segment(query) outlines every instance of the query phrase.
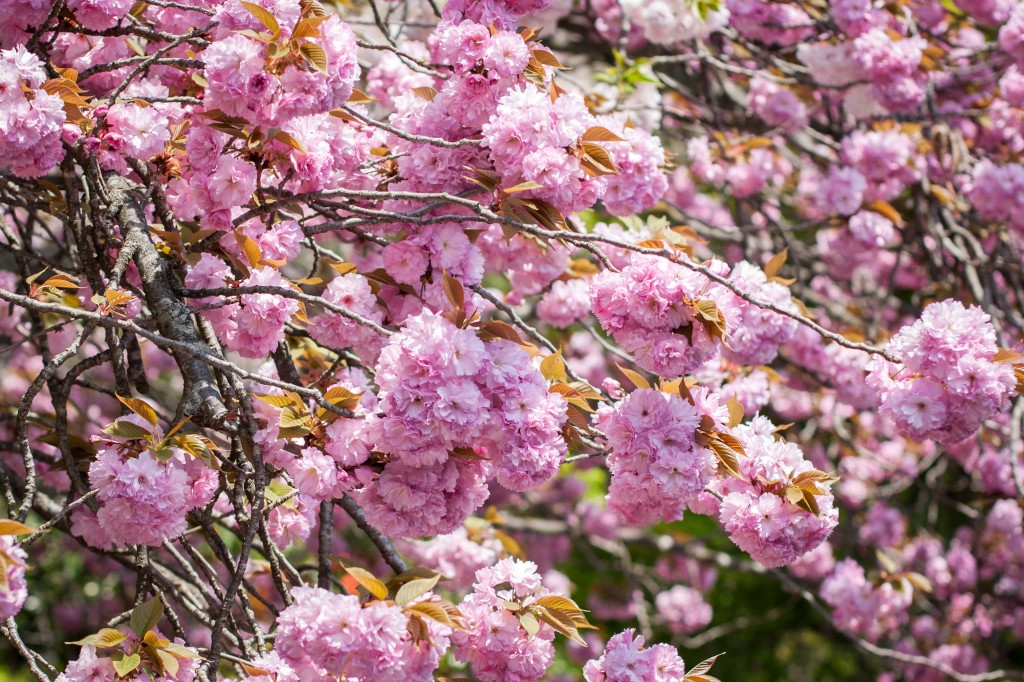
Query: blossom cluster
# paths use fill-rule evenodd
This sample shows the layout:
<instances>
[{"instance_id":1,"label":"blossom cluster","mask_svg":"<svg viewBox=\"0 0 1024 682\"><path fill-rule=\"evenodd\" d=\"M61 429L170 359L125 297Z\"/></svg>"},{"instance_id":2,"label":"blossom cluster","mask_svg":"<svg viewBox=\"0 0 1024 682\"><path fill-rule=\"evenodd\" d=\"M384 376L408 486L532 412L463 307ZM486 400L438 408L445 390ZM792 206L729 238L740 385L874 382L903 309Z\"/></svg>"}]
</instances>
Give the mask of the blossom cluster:
<instances>
[{"instance_id":1,"label":"blossom cluster","mask_svg":"<svg viewBox=\"0 0 1024 682\"><path fill-rule=\"evenodd\" d=\"M507 608L508 602L513 601L526 608L537 599L548 594L548 590L542 586L535 563L510 558L501 560L494 565L477 571L472 591L458 606L464 618L464 629L454 631L451 636L453 651L456 657L471 664L474 672L482 682L529 682L540 679L552 662L554 655L553 639L556 631L544 622L532 636L528 633L517 614Z\"/></svg>"},{"instance_id":2,"label":"blossom cluster","mask_svg":"<svg viewBox=\"0 0 1024 682\"><path fill-rule=\"evenodd\" d=\"M603 271L592 280L590 292L593 312L602 325L623 348L634 354L638 365L663 377L673 377L692 372L716 356L722 349L722 337L735 308L733 295L723 286L712 281L702 274L657 257L634 254L629 263L621 272ZM724 276L728 266L716 261L710 266L715 273Z\"/></svg>"},{"instance_id":3,"label":"blossom cluster","mask_svg":"<svg viewBox=\"0 0 1024 682\"><path fill-rule=\"evenodd\" d=\"M719 520L734 543L756 560L768 567L777 567L791 563L814 549L827 539L838 523L838 514L830 488L833 477L816 470L794 443L775 438L774 427L768 419L758 416L749 422L734 428L732 432L741 442L746 456L738 458L739 476L722 480L721 487L724 494L719 511Z\"/></svg>"},{"instance_id":4,"label":"blossom cluster","mask_svg":"<svg viewBox=\"0 0 1024 682\"><path fill-rule=\"evenodd\" d=\"M279 615L274 655L255 666L271 679L321 679L328 676L383 681L424 681L433 679L432 673L448 645L449 628L432 624L429 639L416 641L408 629L409 617L397 606L381 601L362 604L357 596L337 594L320 588L300 586L292 589L293 603Z\"/></svg>"},{"instance_id":5,"label":"blossom cluster","mask_svg":"<svg viewBox=\"0 0 1024 682\"><path fill-rule=\"evenodd\" d=\"M635 390L611 409L603 408L598 418L598 425L607 436L609 448L608 466L611 473L608 495L608 506L631 523L639 525L680 519L688 503L704 490L717 471L717 459L712 451L698 442L698 428L722 418L722 410L716 396L702 389L694 390L694 404L677 395L647 388Z\"/></svg>"},{"instance_id":6,"label":"blossom cluster","mask_svg":"<svg viewBox=\"0 0 1024 682\"><path fill-rule=\"evenodd\" d=\"M628 680L682 680L685 675L684 662L675 648L667 644L655 644L646 648L644 637L636 634L634 629L627 629L609 639L600 658L587 663L584 669L584 676L587 682L624 682Z\"/></svg>"},{"instance_id":7,"label":"blossom cluster","mask_svg":"<svg viewBox=\"0 0 1024 682\"><path fill-rule=\"evenodd\" d=\"M66 116L61 98L41 87L47 79L43 61L20 45L13 48L0 51L0 111L4 112L0 119L0 166L23 178L35 178L46 174L64 155L61 143L61 135Z\"/></svg>"},{"instance_id":8,"label":"blossom cluster","mask_svg":"<svg viewBox=\"0 0 1024 682\"><path fill-rule=\"evenodd\" d=\"M166 540L181 534L186 528L186 515L188 511L208 503L214 496L218 482L216 472L191 455L176 447L166 447L167 452L155 452L157 443L163 441L163 434L159 428L135 414L116 421L114 425L132 425L138 433L129 433L128 428L114 434L97 453L96 459L89 468L89 481L97 490L98 510L94 516L90 510L80 509L74 516L76 532L93 546L105 548L111 545L139 545L157 546ZM125 433L126 437L118 437L117 433ZM147 444L140 449L139 442Z\"/></svg>"},{"instance_id":9,"label":"blossom cluster","mask_svg":"<svg viewBox=\"0 0 1024 682\"><path fill-rule=\"evenodd\" d=\"M833 614L838 625L845 631L864 637L870 641L876 641L884 634L902 625L906 622L913 592L901 583L883 582L877 585L871 583L867 578L863 567L852 559L843 559L822 583L821 594L824 601L834 608Z\"/></svg>"},{"instance_id":10,"label":"blossom cluster","mask_svg":"<svg viewBox=\"0 0 1024 682\"><path fill-rule=\"evenodd\" d=\"M994 360L998 350L995 330L988 315L975 305L966 307L955 299L930 304L925 308L920 319L900 330L890 341L887 347L899 360L899 365L877 357L870 360L868 382L878 393L881 403L881 412L895 421L901 433L916 440L933 439L944 444L955 444L974 434L984 421L1004 409L1015 382L1012 365Z\"/></svg>"},{"instance_id":11,"label":"blossom cluster","mask_svg":"<svg viewBox=\"0 0 1024 682\"><path fill-rule=\"evenodd\" d=\"M25 574L27 555L24 550L16 545L14 537L9 535L0 535L0 570L4 571L3 579L0 583L0 619L5 621L18 613L23 606L28 596L28 588Z\"/></svg>"},{"instance_id":12,"label":"blossom cluster","mask_svg":"<svg viewBox=\"0 0 1024 682\"><path fill-rule=\"evenodd\" d=\"M493 475L502 486L518 492L535 488L555 474L566 450L560 429L565 420L566 401L562 395L552 392L524 349L502 338L484 342L472 328L458 328L442 314L425 312L408 319L401 332L393 336L381 352L375 371L381 417L367 426L367 436L390 460L381 475L360 494L373 515L375 524L397 536L420 536L452 532L487 496L485 480Z\"/></svg>"}]
</instances>

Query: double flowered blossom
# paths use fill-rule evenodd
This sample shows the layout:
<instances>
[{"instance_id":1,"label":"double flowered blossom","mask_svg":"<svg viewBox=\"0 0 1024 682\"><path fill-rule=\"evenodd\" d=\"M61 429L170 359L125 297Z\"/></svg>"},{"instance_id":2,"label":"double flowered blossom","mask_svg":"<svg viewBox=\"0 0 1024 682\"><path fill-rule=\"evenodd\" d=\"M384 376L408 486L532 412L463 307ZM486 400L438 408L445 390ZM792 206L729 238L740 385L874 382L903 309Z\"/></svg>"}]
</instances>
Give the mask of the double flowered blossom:
<instances>
[{"instance_id":1,"label":"double flowered blossom","mask_svg":"<svg viewBox=\"0 0 1024 682\"><path fill-rule=\"evenodd\" d=\"M528 195L547 201L564 214L588 207L603 195L606 186L602 179L592 177L586 173L579 157L570 153L570 149L597 120L587 111L583 98L576 92L562 92L553 103L550 94L531 84L514 87L499 99L493 115L482 128L483 139L491 161L502 178L504 186L510 188L524 182L539 184Z\"/></svg>"},{"instance_id":2,"label":"double flowered blossom","mask_svg":"<svg viewBox=\"0 0 1024 682\"><path fill-rule=\"evenodd\" d=\"M686 673L683 659L679 655L675 648L667 644L657 644L645 648L645 638L630 628L609 639L600 658L588 662L584 668L584 677L587 682L676 682L684 679Z\"/></svg>"},{"instance_id":3,"label":"double flowered blossom","mask_svg":"<svg viewBox=\"0 0 1024 682\"><path fill-rule=\"evenodd\" d=\"M279 127L295 117L329 112L345 103L352 93L353 84L359 73L354 32L336 15L329 15L327 19L316 23L317 32L305 38L290 38L291 49L284 56L272 55L267 44L237 32L232 32L211 44L201 55L205 65L205 77L208 84L204 105L210 109L217 109L230 116L240 117L260 127ZM244 29L265 30L251 16ZM282 31L281 42L289 41L290 32ZM322 56L322 63L304 55Z\"/></svg>"},{"instance_id":4,"label":"double flowered blossom","mask_svg":"<svg viewBox=\"0 0 1024 682\"><path fill-rule=\"evenodd\" d=\"M1021 205L1021 197L1024 190L1024 166L1016 163L997 165L988 159L984 159L974 167L971 177L966 186L966 193L981 218L987 221L1003 223L1007 222L1019 232L1024 232L1024 211Z\"/></svg>"},{"instance_id":5,"label":"double flowered blossom","mask_svg":"<svg viewBox=\"0 0 1024 682\"><path fill-rule=\"evenodd\" d=\"M602 196L602 203L610 214L617 216L631 215L653 208L668 190L668 181L663 169L665 155L659 138L639 127L622 125L615 117L603 116L597 122L626 141L606 144L607 150L618 172L604 177L605 190Z\"/></svg>"},{"instance_id":6,"label":"double flowered blossom","mask_svg":"<svg viewBox=\"0 0 1024 682\"><path fill-rule=\"evenodd\" d=\"M28 596L28 590L25 573L26 569L27 554L21 547L17 546L14 535L0 535L0 569L4 574L0 579L0 621L5 621L18 613L23 606Z\"/></svg>"},{"instance_id":7,"label":"double flowered blossom","mask_svg":"<svg viewBox=\"0 0 1024 682\"><path fill-rule=\"evenodd\" d=\"M734 294L730 294L734 299L732 316L727 319L728 328L723 353L724 358L743 365L762 365L770 363L777 355L779 346L786 343L795 334L798 323L793 319L745 300ZM798 312L788 289L776 281L770 281L762 269L744 260L734 266L729 276L730 281L742 292L751 295L757 300L791 312Z\"/></svg>"},{"instance_id":8,"label":"double flowered blossom","mask_svg":"<svg viewBox=\"0 0 1024 682\"><path fill-rule=\"evenodd\" d=\"M449 628L430 622L430 637L419 640L414 638L408 628L410 618L393 603L378 601L362 604L357 596L336 594L323 589L303 586L292 589L293 603L281 613L277 620L276 656L257 668L264 670L271 678L283 668L290 668L299 679L322 679L329 677L357 680L389 682L425 682L434 678L432 674L448 645Z\"/></svg>"},{"instance_id":9,"label":"double flowered blossom","mask_svg":"<svg viewBox=\"0 0 1024 682\"><path fill-rule=\"evenodd\" d=\"M988 315L976 306L966 307L958 301L949 300L930 304L925 308L919 320L905 327L891 339L887 347L900 361L898 365L879 357L873 357L869 364L868 384L877 391L881 404L881 412L894 420L901 434L917 440L932 439L945 444L956 444L977 432L983 422L1007 408L1009 396L1015 385L1013 365L994 360L999 351L995 330Z\"/></svg>"},{"instance_id":10,"label":"double flowered blossom","mask_svg":"<svg viewBox=\"0 0 1024 682\"><path fill-rule=\"evenodd\" d=\"M822 583L821 594L824 601L833 607L833 617L838 627L847 632L864 637L870 641L875 642L885 633L890 632L906 623L913 594L908 585L886 581L876 585L868 580L863 567L852 559L843 559Z\"/></svg>"},{"instance_id":11,"label":"double flowered blossom","mask_svg":"<svg viewBox=\"0 0 1024 682\"><path fill-rule=\"evenodd\" d=\"M312 338L326 347L338 349L352 348L359 354L370 359L375 358L382 345L381 337L376 331L335 311L324 309L321 314L313 318L309 326L309 333ZM334 278L328 285L322 296L323 300L340 307L374 323L380 324L383 320L383 315L380 307L367 279L360 275L351 274Z\"/></svg>"},{"instance_id":12,"label":"double flowered blossom","mask_svg":"<svg viewBox=\"0 0 1024 682\"><path fill-rule=\"evenodd\" d=\"M694 371L716 356L722 348L722 337L736 311L735 298L726 288L687 268L658 257L634 254L629 263L621 272L605 270L592 279L591 294L593 312L602 325L623 348L634 354L639 366L664 377L674 377ZM715 273L724 276L728 268L721 261L713 261L707 266Z\"/></svg>"},{"instance_id":13,"label":"double flowered blossom","mask_svg":"<svg viewBox=\"0 0 1024 682\"><path fill-rule=\"evenodd\" d=\"M655 606L658 614L664 621L667 627L675 633L692 634L705 628L712 621L712 607L707 603L699 590L683 585L676 585L671 588L658 594L655 599Z\"/></svg>"},{"instance_id":14,"label":"double flowered blossom","mask_svg":"<svg viewBox=\"0 0 1024 682\"><path fill-rule=\"evenodd\" d=\"M853 58L872 82L872 93L885 108L892 112L913 111L924 101L925 93L923 86L926 77L919 67L923 53L929 43L920 36L894 36L883 27L875 27L853 40Z\"/></svg>"},{"instance_id":15,"label":"double flowered blossom","mask_svg":"<svg viewBox=\"0 0 1024 682\"><path fill-rule=\"evenodd\" d=\"M473 591L458 605L464 619L464 629L454 631L451 637L453 652L458 659L470 663L476 676L483 682L535 682L543 677L554 657L553 639L556 631L547 623L541 622L536 632L531 635L525 628L518 613L550 593L542 585L535 563L506 557L492 567L477 570ZM509 610L507 604L513 601L520 605L521 609Z\"/></svg>"},{"instance_id":16,"label":"double flowered blossom","mask_svg":"<svg viewBox=\"0 0 1024 682\"><path fill-rule=\"evenodd\" d=\"M477 538L475 532L473 538L465 525L448 534L438 535L427 540L420 540L403 543L401 548L404 554L423 566L439 572L447 578L446 586L457 589L467 589L472 586L477 571L493 565L497 562L502 550L501 542L494 537L485 535Z\"/></svg>"},{"instance_id":17,"label":"double flowered blossom","mask_svg":"<svg viewBox=\"0 0 1024 682\"><path fill-rule=\"evenodd\" d=\"M297 300L268 292L240 294L237 302L201 310L201 314L209 320L227 349L249 358L263 358L270 354L284 338L284 326L300 308ZM209 254L203 253L194 267L190 268L185 278L186 287L197 289L215 289L227 287L232 275L230 268L225 262ZM270 267L261 267L251 271L248 276L236 283L240 287L265 287L271 289L289 288L290 284L286 281L278 270ZM219 299L213 297L199 298L200 306L211 304Z\"/></svg>"},{"instance_id":18,"label":"double flowered blossom","mask_svg":"<svg viewBox=\"0 0 1024 682\"><path fill-rule=\"evenodd\" d=\"M729 17L729 11L722 5L715 8L710 8L692 0L656 0L652 2L646 2L639 0L628 0L621 4L620 12L624 12L630 25L641 30L644 38L653 43L671 46L680 42L706 38L726 25Z\"/></svg>"},{"instance_id":19,"label":"double flowered blossom","mask_svg":"<svg viewBox=\"0 0 1024 682\"><path fill-rule=\"evenodd\" d=\"M752 111L760 117L768 125L774 127L780 127L787 131L799 129L807 124L807 110L805 105L795 93L774 81L759 76L752 79L750 84L749 99L749 105Z\"/></svg>"},{"instance_id":20,"label":"double flowered blossom","mask_svg":"<svg viewBox=\"0 0 1024 682\"><path fill-rule=\"evenodd\" d=\"M51 94L41 87L47 79L43 61L19 44L12 49L0 51L0 160L0 168L7 168L19 178L33 178L45 175L64 155L61 143L61 132L66 119L63 102L59 96Z\"/></svg>"},{"instance_id":21,"label":"double flowered blossom","mask_svg":"<svg viewBox=\"0 0 1024 682\"><path fill-rule=\"evenodd\" d=\"M115 422L109 436L98 439L103 444L88 471L89 481L98 491L96 498L100 505L93 524L82 518L86 542L104 548L110 545L138 545L158 546L165 540L176 536L186 530L186 512L210 502L218 484L216 472L173 444L162 444L164 435L160 428L137 415L130 415Z\"/></svg>"},{"instance_id":22,"label":"double flowered blossom","mask_svg":"<svg viewBox=\"0 0 1024 682\"><path fill-rule=\"evenodd\" d=\"M774 437L774 427L766 417L759 416L733 429L732 433L742 443L745 455L738 458L738 475L720 480L722 498L718 512L719 520L733 542L753 558L769 568L789 564L816 548L828 538L838 523L838 514L830 488L834 477L819 471L805 458L797 445Z\"/></svg>"},{"instance_id":23,"label":"double flowered blossom","mask_svg":"<svg viewBox=\"0 0 1024 682\"><path fill-rule=\"evenodd\" d=\"M392 337L378 359L375 377L380 388L378 410L382 416L367 428L376 449L391 459L380 477L363 492L367 505L378 512L373 522L397 535L415 536L450 532L485 499L484 477L492 471L501 485L518 492L536 487L554 475L566 451L560 430L565 418L566 398L548 391L547 384L524 350L503 338L485 342L471 329L458 327L441 314L425 312L407 320L401 332ZM404 510L420 509L415 518Z\"/></svg>"},{"instance_id":24,"label":"double flowered blossom","mask_svg":"<svg viewBox=\"0 0 1024 682\"><path fill-rule=\"evenodd\" d=\"M611 476L608 494L608 506L631 523L639 525L680 519L689 501L702 492L716 473L717 461L714 452L698 442L698 429L718 424L715 417L723 418L723 410L715 396L702 389L693 390L693 404L677 395L643 387L631 393L612 408L600 408L597 423L607 436L610 453L607 460Z\"/></svg>"}]
</instances>

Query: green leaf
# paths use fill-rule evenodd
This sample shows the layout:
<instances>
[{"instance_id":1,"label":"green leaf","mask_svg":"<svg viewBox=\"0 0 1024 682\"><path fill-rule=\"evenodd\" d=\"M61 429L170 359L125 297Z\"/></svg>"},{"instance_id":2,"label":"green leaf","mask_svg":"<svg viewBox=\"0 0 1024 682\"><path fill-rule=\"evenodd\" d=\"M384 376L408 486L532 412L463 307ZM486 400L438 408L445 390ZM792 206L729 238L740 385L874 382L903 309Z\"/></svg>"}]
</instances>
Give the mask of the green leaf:
<instances>
[{"instance_id":1,"label":"green leaf","mask_svg":"<svg viewBox=\"0 0 1024 682\"><path fill-rule=\"evenodd\" d=\"M141 638L158 623L164 614L164 608L160 601L156 596L134 608L131 614L129 623L132 630L135 634Z\"/></svg>"},{"instance_id":2,"label":"green leaf","mask_svg":"<svg viewBox=\"0 0 1024 682\"><path fill-rule=\"evenodd\" d=\"M542 185L534 181L528 181L521 183L503 190L507 194L511 194L535 189L539 189L543 187Z\"/></svg>"},{"instance_id":3,"label":"green leaf","mask_svg":"<svg viewBox=\"0 0 1024 682\"><path fill-rule=\"evenodd\" d=\"M954 16L959 18L965 16L965 12L951 0L940 0L941 5Z\"/></svg>"},{"instance_id":4,"label":"green leaf","mask_svg":"<svg viewBox=\"0 0 1024 682\"><path fill-rule=\"evenodd\" d=\"M119 631L111 628L103 628L98 633L90 635L80 640L67 643L82 646L90 645L98 648L114 648L127 639L127 636Z\"/></svg>"},{"instance_id":5,"label":"green leaf","mask_svg":"<svg viewBox=\"0 0 1024 682\"><path fill-rule=\"evenodd\" d=\"M523 628L527 633L529 639L533 639L539 631L540 627L540 623L535 616L529 613L522 613L519 618L521 624Z\"/></svg>"},{"instance_id":6,"label":"green leaf","mask_svg":"<svg viewBox=\"0 0 1024 682\"><path fill-rule=\"evenodd\" d=\"M440 574L430 578L415 579L403 585L398 591L395 598L395 602L399 607L404 606L430 591L440 581Z\"/></svg>"},{"instance_id":7,"label":"green leaf","mask_svg":"<svg viewBox=\"0 0 1024 682\"><path fill-rule=\"evenodd\" d=\"M152 437L152 433L141 426L132 422L122 420L118 420L102 429L102 432L113 437L128 440L132 440L147 439Z\"/></svg>"},{"instance_id":8,"label":"green leaf","mask_svg":"<svg viewBox=\"0 0 1024 682\"><path fill-rule=\"evenodd\" d=\"M202 657L195 651L189 648L173 643L168 643L158 648L169 653L180 659L201 659Z\"/></svg>"},{"instance_id":9,"label":"green leaf","mask_svg":"<svg viewBox=\"0 0 1024 682\"><path fill-rule=\"evenodd\" d=\"M116 672L119 677L127 677L129 673L133 672L141 664L141 656L136 653L113 660L113 665Z\"/></svg>"},{"instance_id":10,"label":"green leaf","mask_svg":"<svg viewBox=\"0 0 1024 682\"><path fill-rule=\"evenodd\" d=\"M289 495L296 490L283 481L274 481L265 488L264 494L269 503L273 503Z\"/></svg>"},{"instance_id":11,"label":"green leaf","mask_svg":"<svg viewBox=\"0 0 1024 682\"><path fill-rule=\"evenodd\" d=\"M171 676L175 676L179 670L180 664L177 658L169 652L156 648L152 648L153 657L162 671Z\"/></svg>"}]
</instances>

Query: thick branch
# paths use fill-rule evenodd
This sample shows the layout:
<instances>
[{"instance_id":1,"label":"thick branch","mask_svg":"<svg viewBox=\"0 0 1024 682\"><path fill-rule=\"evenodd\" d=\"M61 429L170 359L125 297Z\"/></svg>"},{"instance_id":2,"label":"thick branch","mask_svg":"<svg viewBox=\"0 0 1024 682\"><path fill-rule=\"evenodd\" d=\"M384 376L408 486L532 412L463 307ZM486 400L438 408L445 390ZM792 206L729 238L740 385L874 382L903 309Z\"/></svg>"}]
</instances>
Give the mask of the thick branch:
<instances>
[{"instance_id":1,"label":"thick branch","mask_svg":"<svg viewBox=\"0 0 1024 682\"><path fill-rule=\"evenodd\" d=\"M134 196L131 183L122 177L109 174L106 179L110 199L109 210L121 227L124 240L119 264L128 258L134 261L140 273L147 303L153 314L160 332L167 337L193 347L204 345L193 323L191 309L174 294L173 276L167 263L156 248L149 234L143 210ZM227 412L211 369L199 358L179 350L172 350L185 382L184 406L186 414L191 415L201 411L210 422L220 421Z\"/></svg>"}]
</instances>

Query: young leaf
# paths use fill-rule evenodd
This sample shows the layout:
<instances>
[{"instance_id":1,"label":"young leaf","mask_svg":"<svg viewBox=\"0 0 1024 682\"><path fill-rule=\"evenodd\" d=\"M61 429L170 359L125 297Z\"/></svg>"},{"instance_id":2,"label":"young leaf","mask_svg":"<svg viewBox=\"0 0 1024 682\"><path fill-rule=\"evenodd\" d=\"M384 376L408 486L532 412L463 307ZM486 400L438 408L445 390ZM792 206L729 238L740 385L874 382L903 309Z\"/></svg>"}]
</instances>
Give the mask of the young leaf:
<instances>
[{"instance_id":1,"label":"young leaf","mask_svg":"<svg viewBox=\"0 0 1024 682\"><path fill-rule=\"evenodd\" d=\"M564 612L554 609L550 609L540 606L535 606L533 609L537 617L550 625L558 632L583 646L588 646L585 640L583 640L579 633L576 625L572 618Z\"/></svg>"},{"instance_id":2,"label":"young leaf","mask_svg":"<svg viewBox=\"0 0 1024 682\"><path fill-rule=\"evenodd\" d=\"M479 324L479 336L485 341L501 338L523 346L524 342L517 329L508 324L498 321L489 321Z\"/></svg>"},{"instance_id":3,"label":"young leaf","mask_svg":"<svg viewBox=\"0 0 1024 682\"><path fill-rule=\"evenodd\" d=\"M353 393L342 386L333 386L324 393L324 399L328 402L341 408L350 410L357 407L362 396L362 393Z\"/></svg>"},{"instance_id":4,"label":"young leaf","mask_svg":"<svg viewBox=\"0 0 1024 682\"><path fill-rule=\"evenodd\" d=\"M165 651L180 659L201 659L202 657L195 651L189 648L170 642L159 645L160 649Z\"/></svg>"},{"instance_id":5,"label":"young leaf","mask_svg":"<svg viewBox=\"0 0 1024 682\"><path fill-rule=\"evenodd\" d=\"M295 406L296 402L292 395L254 395L254 397L267 404L275 407L282 408L289 406Z\"/></svg>"},{"instance_id":6,"label":"young leaf","mask_svg":"<svg viewBox=\"0 0 1024 682\"><path fill-rule=\"evenodd\" d=\"M454 309L459 310L464 309L465 303L465 292L462 283L444 272L442 286L447 299Z\"/></svg>"},{"instance_id":7,"label":"young leaf","mask_svg":"<svg viewBox=\"0 0 1024 682\"><path fill-rule=\"evenodd\" d=\"M433 589L440 580L440 574L430 578L423 578L410 581L403 585L398 591L395 597L395 603L400 607L408 604Z\"/></svg>"},{"instance_id":8,"label":"young leaf","mask_svg":"<svg viewBox=\"0 0 1024 682\"><path fill-rule=\"evenodd\" d=\"M627 140L618 136L608 129L601 126L594 126L587 129L583 134L581 139L585 142L626 142Z\"/></svg>"},{"instance_id":9,"label":"young leaf","mask_svg":"<svg viewBox=\"0 0 1024 682\"><path fill-rule=\"evenodd\" d=\"M133 632L141 638L158 623L164 614L164 609L158 597L153 597L134 608L130 616L129 624Z\"/></svg>"},{"instance_id":10,"label":"young leaf","mask_svg":"<svg viewBox=\"0 0 1024 682\"><path fill-rule=\"evenodd\" d=\"M533 57L541 64L552 68L564 70L569 69L561 64L557 58L549 51L541 49L534 49L532 52Z\"/></svg>"},{"instance_id":11,"label":"young leaf","mask_svg":"<svg viewBox=\"0 0 1024 682\"><path fill-rule=\"evenodd\" d=\"M147 403L141 399L128 397L117 396L118 400L130 410L156 427L158 421L158 417L154 409Z\"/></svg>"},{"instance_id":12,"label":"young leaf","mask_svg":"<svg viewBox=\"0 0 1024 682\"><path fill-rule=\"evenodd\" d=\"M253 239L238 231L234 232L237 241L247 261L252 268L257 268L262 260L262 254L258 243Z\"/></svg>"},{"instance_id":13,"label":"young leaf","mask_svg":"<svg viewBox=\"0 0 1024 682\"><path fill-rule=\"evenodd\" d=\"M387 586L367 570L357 567L343 567L346 572L371 594L378 599L383 600L387 598L388 592Z\"/></svg>"},{"instance_id":14,"label":"young leaf","mask_svg":"<svg viewBox=\"0 0 1024 682\"><path fill-rule=\"evenodd\" d=\"M432 101L438 93L438 91L432 87L426 86L418 87L412 89L413 93L422 99L429 101Z\"/></svg>"},{"instance_id":15,"label":"young leaf","mask_svg":"<svg viewBox=\"0 0 1024 682\"><path fill-rule=\"evenodd\" d=\"M125 678L139 666L141 662L141 658L139 654L135 653L130 655L120 657L120 658L113 660L113 666L116 672L119 677Z\"/></svg>"},{"instance_id":16,"label":"young leaf","mask_svg":"<svg viewBox=\"0 0 1024 682\"><path fill-rule=\"evenodd\" d=\"M68 643L81 646L91 645L97 648L114 648L127 639L127 636L119 631L111 628L103 628L98 633L90 635L80 640Z\"/></svg>"},{"instance_id":17,"label":"young leaf","mask_svg":"<svg viewBox=\"0 0 1024 682\"><path fill-rule=\"evenodd\" d=\"M356 266L352 263L342 262L331 262L329 265L341 275L345 275L357 272Z\"/></svg>"},{"instance_id":18,"label":"young leaf","mask_svg":"<svg viewBox=\"0 0 1024 682\"><path fill-rule=\"evenodd\" d=\"M157 648L149 648L149 653L156 664L161 674L166 674L170 676L175 676L179 670L180 664L177 658L168 652Z\"/></svg>"},{"instance_id":19,"label":"young leaf","mask_svg":"<svg viewBox=\"0 0 1024 682\"><path fill-rule=\"evenodd\" d=\"M540 371L546 380L566 383L568 380L564 361L561 355L561 349L556 353L551 354L543 359L540 365Z\"/></svg>"},{"instance_id":20,"label":"young leaf","mask_svg":"<svg viewBox=\"0 0 1024 682\"><path fill-rule=\"evenodd\" d=\"M691 675L700 676L708 672L715 662L722 654L718 654L701 662L690 670L687 674L688 679Z\"/></svg>"},{"instance_id":21,"label":"young leaf","mask_svg":"<svg viewBox=\"0 0 1024 682\"><path fill-rule=\"evenodd\" d=\"M437 603L426 601L408 606L407 612L412 612L418 615L435 621L449 627L455 627L456 625L446 610Z\"/></svg>"},{"instance_id":22,"label":"young leaf","mask_svg":"<svg viewBox=\"0 0 1024 682\"><path fill-rule=\"evenodd\" d=\"M510 194L542 188L542 185L534 181L527 181L503 190L506 194Z\"/></svg>"},{"instance_id":23,"label":"young leaf","mask_svg":"<svg viewBox=\"0 0 1024 682\"><path fill-rule=\"evenodd\" d=\"M325 50L319 45L312 43L304 43L300 48L300 52L315 69L328 76L328 58Z\"/></svg>"},{"instance_id":24,"label":"young leaf","mask_svg":"<svg viewBox=\"0 0 1024 682\"><path fill-rule=\"evenodd\" d=\"M781 252L773 256L764 267L764 272L767 278L770 279L776 276L781 268L787 260L788 256L788 247Z\"/></svg>"},{"instance_id":25,"label":"young leaf","mask_svg":"<svg viewBox=\"0 0 1024 682\"><path fill-rule=\"evenodd\" d=\"M152 433L139 425L125 420L118 420L102 429L102 432L113 437L128 440L135 440L151 438Z\"/></svg>"},{"instance_id":26,"label":"young leaf","mask_svg":"<svg viewBox=\"0 0 1024 682\"><path fill-rule=\"evenodd\" d=\"M17 521L8 519L0 519L0 536L7 535L19 535L33 533L34 529Z\"/></svg>"},{"instance_id":27,"label":"young leaf","mask_svg":"<svg viewBox=\"0 0 1024 682\"><path fill-rule=\"evenodd\" d=\"M743 478L740 472L738 459L732 450L717 438L713 438L708 441L708 446L715 454L719 462L729 475L741 480Z\"/></svg>"},{"instance_id":28,"label":"young leaf","mask_svg":"<svg viewBox=\"0 0 1024 682\"><path fill-rule=\"evenodd\" d=\"M268 10L261 6L254 3L248 2L241 0L240 4L273 34L276 35L280 32L280 26L275 17Z\"/></svg>"},{"instance_id":29,"label":"young leaf","mask_svg":"<svg viewBox=\"0 0 1024 682\"><path fill-rule=\"evenodd\" d=\"M727 402L727 406L730 416L728 426L731 428L741 423L745 415L743 405L734 397Z\"/></svg>"},{"instance_id":30,"label":"young leaf","mask_svg":"<svg viewBox=\"0 0 1024 682\"><path fill-rule=\"evenodd\" d=\"M651 388L649 381L639 373L634 370L616 364L616 366L623 375L638 389L647 389Z\"/></svg>"}]
</instances>

